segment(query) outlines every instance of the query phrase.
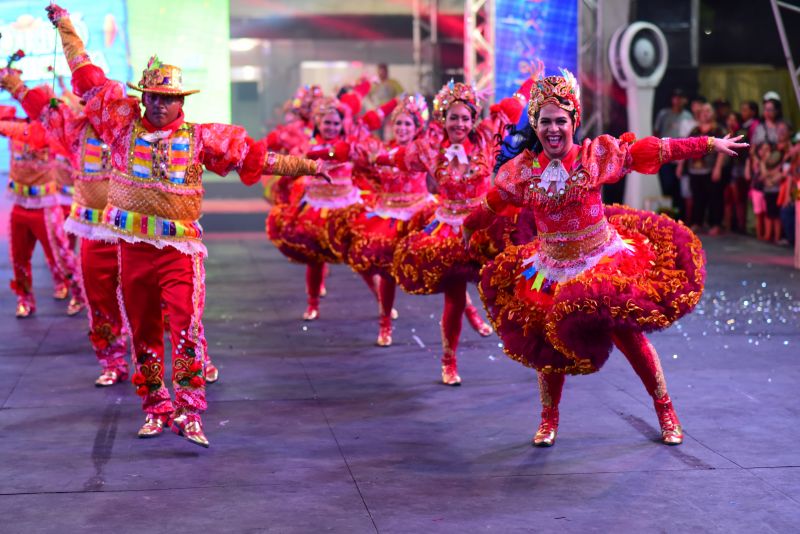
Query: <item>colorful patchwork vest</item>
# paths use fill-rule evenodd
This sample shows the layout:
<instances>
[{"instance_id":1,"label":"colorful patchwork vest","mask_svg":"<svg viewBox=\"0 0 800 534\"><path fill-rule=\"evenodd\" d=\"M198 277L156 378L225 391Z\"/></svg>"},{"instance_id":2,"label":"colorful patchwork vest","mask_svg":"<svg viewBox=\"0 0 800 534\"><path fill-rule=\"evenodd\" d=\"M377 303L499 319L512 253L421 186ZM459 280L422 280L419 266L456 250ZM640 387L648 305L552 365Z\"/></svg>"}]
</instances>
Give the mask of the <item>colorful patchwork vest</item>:
<instances>
[{"instance_id":1,"label":"colorful patchwork vest","mask_svg":"<svg viewBox=\"0 0 800 534\"><path fill-rule=\"evenodd\" d=\"M107 206L103 215L103 224L120 238L130 242L147 242L157 247L172 246L188 254L200 253L205 254L206 250L201 241L202 229L198 221L201 213L201 205L204 192L201 181L203 170L196 153L198 147L193 125L185 122L171 135L160 138L158 134L164 132L148 133L137 120L132 131L125 173L117 172L111 175Z\"/></svg>"},{"instance_id":2,"label":"colorful patchwork vest","mask_svg":"<svg viewBox=\"0 0 800 534\"><path fill-rule=\"evenodd\" d=\"M84 130L81 140L79 166L74 173L74 194L69 217L65 224L65 229L69 232L85 238L95 238L95 234L102 223L102 216L108 200L109 178L112 172L110 147L99 138L93 128L87 126Z\"/></svg>"},{"instance_id":3,"label":"colorful patchwork vest","mask_svg":"<svg viewBox=\"0 0 800 534\"><path fill-rule=\"evenodd\" d=\"M8 192L14 203L24 208L33 209L54 206L57 202L57 186L49 170L49 148L33 149L28 145L20 141L12 140L10 144L11 159L9 174Z\"/></svg>"}]
</instances>

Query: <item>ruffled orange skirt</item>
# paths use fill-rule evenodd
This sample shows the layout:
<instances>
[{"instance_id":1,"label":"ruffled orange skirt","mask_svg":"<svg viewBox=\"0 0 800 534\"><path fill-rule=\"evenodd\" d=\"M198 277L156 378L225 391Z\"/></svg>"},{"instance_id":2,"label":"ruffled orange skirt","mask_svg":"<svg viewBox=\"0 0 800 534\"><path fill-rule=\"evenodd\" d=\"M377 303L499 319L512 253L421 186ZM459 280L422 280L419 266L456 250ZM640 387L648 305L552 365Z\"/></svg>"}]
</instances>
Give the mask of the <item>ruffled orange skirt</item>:
<instances>
[{"instance_id":1,"label":"ruffled orange skirt","mask_svg":"<svg viewBox=\"0 0 800 534\"><path fill-rule=\"evenodd\" d=\"M651 331L665 328L692 310L701 298L705 280L705 256L699 239L685 226L664 216L616 205L605 207L606 217L628 247L603 259L596 265L566 281L556 282L544 279L524 262L539 250L538 240L519 246L510 246L482 269L479 290L489 317L504 343L504 350L509 357L527 366L546 372L585 374L600 370L612 350L612 332L616 329Z\"/></svg>"}]
</instances>

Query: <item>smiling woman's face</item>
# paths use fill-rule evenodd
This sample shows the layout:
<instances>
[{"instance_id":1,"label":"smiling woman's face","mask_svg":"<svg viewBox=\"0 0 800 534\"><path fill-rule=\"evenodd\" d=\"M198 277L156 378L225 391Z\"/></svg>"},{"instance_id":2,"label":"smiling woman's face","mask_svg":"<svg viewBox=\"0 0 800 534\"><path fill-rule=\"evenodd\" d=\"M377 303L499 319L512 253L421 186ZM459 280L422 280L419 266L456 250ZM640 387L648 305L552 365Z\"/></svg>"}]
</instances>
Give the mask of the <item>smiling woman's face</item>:
<instances>
[{"instance_id":1,"label":"smiling woman's face","mask_svg":"<svg viewBox=\"0 0 800 534\"><path fill-rule=\"evenodd\" d=\"M573 147L574 125L572 118L569 112L554 104L546 104L540 109L536 128L536 133L542 145L545 155L550 159L563 159Z\"/></svg>"},{"instance_id":2,"label":"smiling woman's face","mask_svg":"<svg viewBox=\"0 0 800 534\"><path fill-rule=\"evenodd\" d=\"M447 112L445 124L445 128L449 141L454 144L463 144L472 129L474 122L470 108L465 104L458 102L451 105Z\"/></svg>"}]
</instances>

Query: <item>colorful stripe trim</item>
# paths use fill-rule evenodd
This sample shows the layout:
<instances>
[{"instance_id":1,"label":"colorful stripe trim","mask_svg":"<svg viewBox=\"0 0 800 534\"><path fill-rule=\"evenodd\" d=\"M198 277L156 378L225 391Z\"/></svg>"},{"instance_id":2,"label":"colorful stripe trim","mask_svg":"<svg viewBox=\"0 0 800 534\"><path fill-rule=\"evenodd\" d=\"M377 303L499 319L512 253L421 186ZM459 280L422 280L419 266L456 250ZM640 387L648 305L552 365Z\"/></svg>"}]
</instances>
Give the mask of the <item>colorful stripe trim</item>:
<instances>
[{"instance_id":1,"label":"colorful stripe trim","mask_svg":"<svg viewBox=\"0 0 800 534\"><path fill-rule=\"evenodd\" d=\"M32 186L21 184L12 180L9 180L8 188L14 195L31 198L39 198L55 194L58 190L58 185L54 182L50 182L44 185L32 185Z\"/></svg>"},{"instance_id":2,"label":"colorful stripe trim","mask_svg":"<svg viewBox=\"0 0 800 534\"><path fill-rule=\"evenodd\" d=\"M105 212L103 222L125 233L144 238L153 238L194 239L198 240L202 238L203 230L198 222L170 220L123 210L115 207L109 207Z\"/></svg>"},{"instance_id":3,"label":"colorful stripe trim","mask_svg":"<svg viewBox=\"0 0 800 534\"><path fill-rule=\"evenodd\" d=\"M77 220L81 222L96 225L102 221L103 210L94 209L82 206L76 203L73 203L70 211L70 218Z\"/></svg>"}]
</instances>

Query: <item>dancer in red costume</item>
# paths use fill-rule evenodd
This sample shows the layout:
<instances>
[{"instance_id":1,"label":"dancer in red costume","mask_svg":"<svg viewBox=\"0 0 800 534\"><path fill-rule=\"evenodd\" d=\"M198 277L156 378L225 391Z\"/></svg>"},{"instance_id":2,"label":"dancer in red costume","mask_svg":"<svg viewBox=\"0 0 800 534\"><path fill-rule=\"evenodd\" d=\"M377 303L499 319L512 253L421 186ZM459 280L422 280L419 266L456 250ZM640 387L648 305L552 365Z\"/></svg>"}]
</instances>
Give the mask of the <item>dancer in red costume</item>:
<instances>
[{"instance_id":1,"label":"dancer in red costume","mask_svg":"<svg viewBox=\"0 0 800 534\"><path fill-rule=\"evenodd\" d=\"M643 139L636 142L631 133L618 139L605 135L575 145L572 138L581 118L579 88L573 74L562 70L562 75L539 78L533 88L528 109L529 128L515 133L525 138L515 157L502 166L483 205L465 222L468 229L482 228L509 204L533 207L538 234L530 243L509 247L483 268L479 287L485 305L510 357L537 370L542 404L542 420L532 444L549 447L555 442L559 416L558 407L566 374L585 374L599 371L615 344L625 355L654 401L664 444L681 444L684 435L672 405L656 351L646 338L644 333L666 327L693 309L701 297L705 276L705 259L699 239L685 226L666 217L621 206L602 206L601 185L615 182L631 170L653 174L664 163L716 151L734 156L734 150L746 147L737 138Z\"/></svg>"},{"instance_id":2,"label":"dancer in red costume","mask_svg":"<svg viewBox=\"0 0 800 534\"><path fill-rule=\"evenodd\" d=\"M456 352L466 305L467 283L478 279L479 265L462 245L462 222L471 209L478 205L490 186L491 164L494 158L495 136L502 132L507 124L515 122L523 106L516 98L509 98L492 108L492 116L475 126L480 107L475 90L466 84L449 82L434 99L434 118L444 130L436 139L438 129L389 155L378 157L378 164L389 163L404 171L427 172L433 176L438 188L439 206L426 219L421 230L412 232L398 243L393 260L393 271L400 286L411 294L444 293L445 300L441 326L443 343L442 383L455 386L462 383L457 371Z\"/></svg>"},{"instance_id":3,"label":"dancer in red costume","mask_svg":"<svg viewBox=\"0 0 800 534\"><path fill-rule=\"evenodd\" d=\"M207 253L202 241L202 229L198 221L203 193L202 166L223 175L235 169L244 183L252 186L264 172L286 175L327 174L328 165L267 152L266 141L254 142L241 127L221 124L192 124L184 121L182 109L184 96L198 92L182 88L180 69L152 58L138 84L128 86L143 93L144 116L135 98L120 98L118 84L106 78L101 69L92 64L64 9L52 4L47 8L48 16L60 33L66 58L71 69L74 92L86 100L85 114L93 128L109 147L114 172L109 182L108 201L97 236L118 238L121 306L132 337L136 371L133 380L147 416L138 436L153 437L162 434L165 424L197 445L208 446L200 415L206 408L204 365L205 344L202 318L205 297L204 260ZM164 381L165 364L163 334L162 301L169 316L169 327L172 346L172 380L175 391L174 404Z\"/></svg>"},{"instance_id":4,"label":"dancer in red costume","mask_svg":"<svg viewBox=\"0 0 800 534\"><path fill-rule=\"evenodd\" d=\"M59 147L50 145L45 129L38 120L24 121L13 119L14 108L5 108L3 113L7 118L0 122L0 135L10 138L11 157L9 193L14 202L10 219L10 253L14 276L11 287L17 297L16 317L21 318L28 317L36 311L36 305L32 287L31 260L37 240L42 246L54 281L54 297L60 300L72 295L67 309L67 315L75 315L83 309L84 303L80 279L75 258L63 228L64 216L57 199L57 186L53 178L50 162L51 154ZM19 95L24 86L19 78L20 71L10 68L0 69L0 86L14 95ZM42 87L42 91L52 94L47 87Z\"/></svg>"},{"instance_id":5,"label":"dancer in red costume","mask_svg":"<svg viewBox=\"0 0 800 534\"><path fill-rule=\"evenodd\" d=\"M268 148L272 151L283 154L302 155L307 151L314 134L314 124L312 114L314 104L323 97L322 91L319 86L301 86L289 103L290 116L285 123L278 126L267 136ZM269 175L262 178L265 198L271 206L288 203L290 199L291 189L296 180L292 177L285 177L274 175Z\"/></svg>"},{"instance_id":6,"label":"dancer in red costume","mask_svg":"<svg viewBox=\"0 0 800 534\"><path fill-rule=\"evenodd\" d=\"M412 218L429 204L433 198L428 192L425 172L402 171L396 167L374 165L374 155L386 149L390 155L401 146L405 146L424 133L428 117L427 103L421 95L401 97L398 106L396 98L378 109L365 115L365 122L376 121L370 125L380 127L381 119L388 113L394 138L383 148L375 137L360 144L353 159L359 164L367 167L367 175L374 181L375 201L357 216L351 227L352 236L346 259L351 268L363 276L377 276L380 307L377 346L390 346L392 342L392 314L396 285L392 270L393 255L398 241L414 228Z\"/></svg>"},{"instance_id":7,"label":"dancer in red costume","mask_svg":"<svg viewBox=\"0 0 800 534\"><path fill-rule=\"evenodd\" d=\"M101 239L97 236L107 199L109 176L111 171L109 146L98 138L85 116L74 117L72 109L60 101L56 107L50 106L50 95L40 86L29 91L12 72L3 77L0 84L20 88L13 92L29 116L37 120L41 119L49 137L59 143L72 157L70 168L75 167L75 194L71 196L73 203L63 228L71 235L81 237L78 265L83 279L92 281L83 288L88 309L89 327L89 338L101 368L101 373L94 383L99 387L111 386L128 378L128 366L125 358L127 339L123 326L117 297L118 273L116 239ZM118 84L118 99L125 95Z\"/></svg>"},{"instance_id":8,"label":"dancer in red costume","mask_svg":"<svg viewBox=\"0 0 800 534\"><path fill-rule=\"evenodd\" d=\"M125 358L128 337L123 326L117 294L118 284L117 240L106 236L99 239L103 209L106 207L111 169L109 146L100 139L83 113L83 106L76 104L74 94L70 104L61 100L49 107L50 99L47 91L40 87L28 91L18 79L4 81L22 88L14 94L22 96L21 105L31 118L44 119L43 124L50 138L71 155L70 169L74 168L75 195L63 228L70 236L81 238L78 262L82 280L91 280L91 284L84 288L84 298L88 306L89 339L101 368L101 375L94 381L97 387L108 387L128 378L128 365ZM218 371L204 349L206 360L206 381L213 384L218 378ZM119 98L124 96L122 86L118 84Z\"/></svg>"},{"instance_id":9,"label":"dancer in red costume","mask_svg":"<svg viewBox=\"0 0 800 534\"><path fill-rule=\"evenodd\" d=\"M353 183L353 164L350 160L353 147L362 141L367 132L362 125L354 122L353 116L360 110L360 98L354 93L349 93L342 100L325 97L315 103L313 114L315 125L314 136L305 156L315 160L340 162L339 166L332 172L332 182L327 182L312 177L298 183L293 189L293 197L289 203L276 205L271 211L267 219L267 231L269 239L289 260L306 264L307 309L303 314L303 320L310 321L319 318L319 302L326 264L342 263L349 245L351 224L363 208L361 192ZM371 275L362 274L366 284L377 298L377 289Z\"/></svg>"}]
</instances>

